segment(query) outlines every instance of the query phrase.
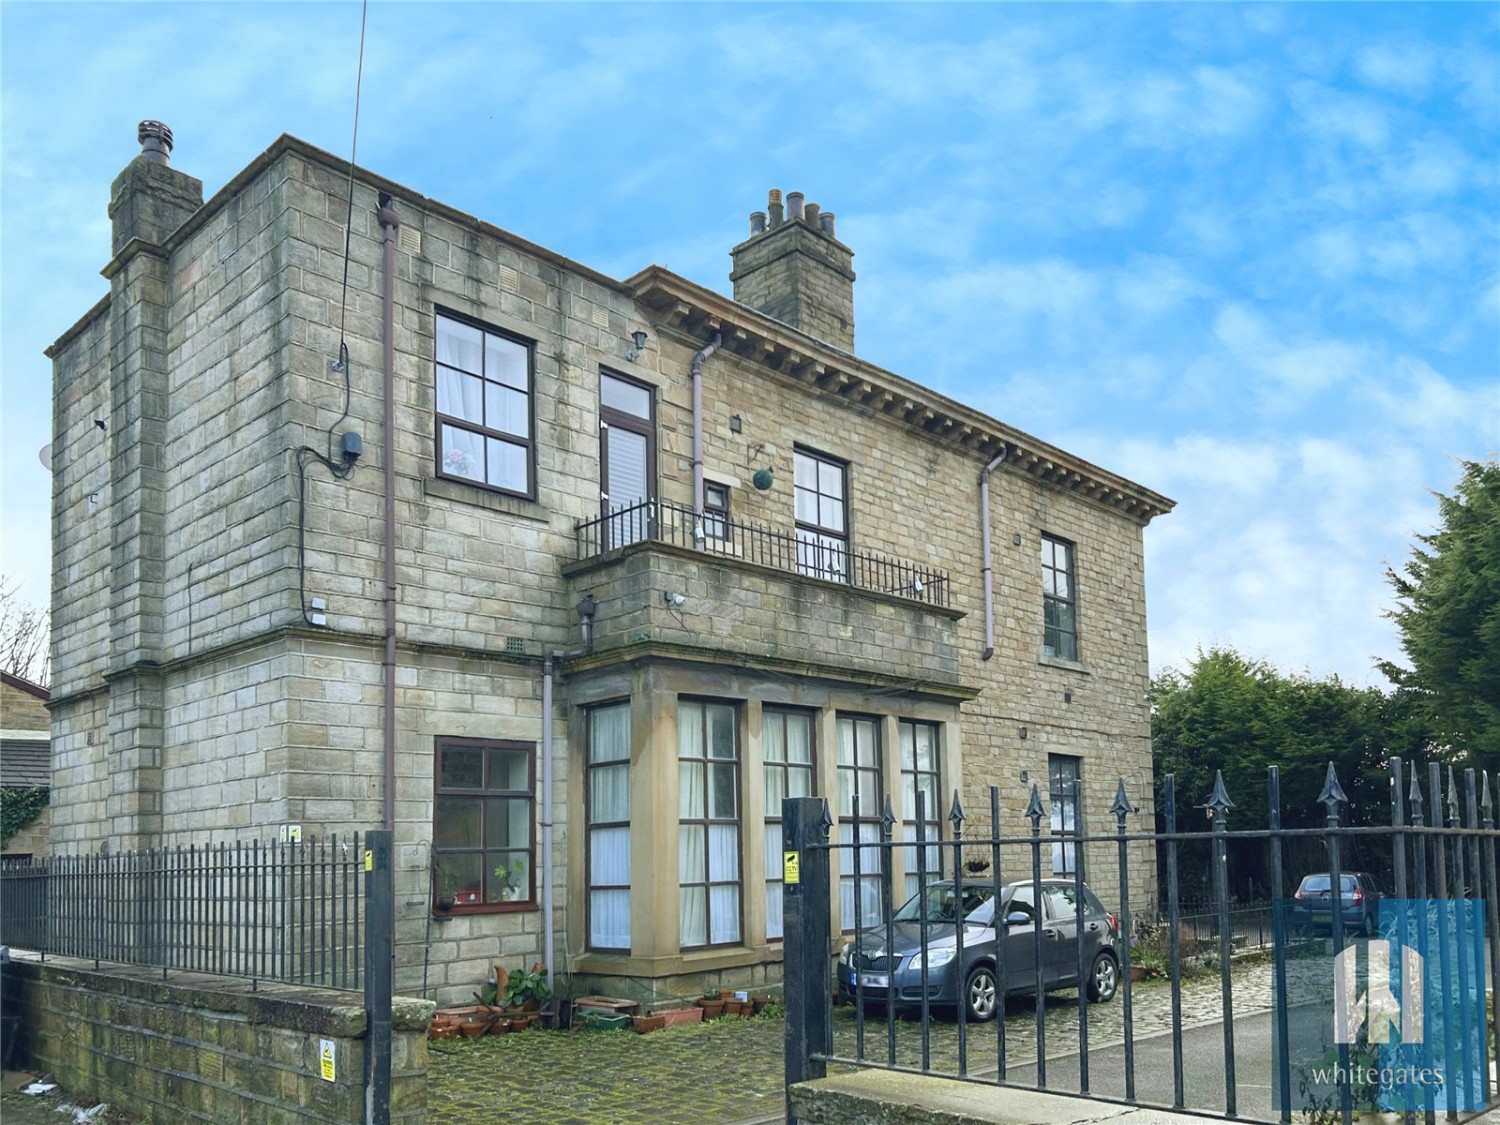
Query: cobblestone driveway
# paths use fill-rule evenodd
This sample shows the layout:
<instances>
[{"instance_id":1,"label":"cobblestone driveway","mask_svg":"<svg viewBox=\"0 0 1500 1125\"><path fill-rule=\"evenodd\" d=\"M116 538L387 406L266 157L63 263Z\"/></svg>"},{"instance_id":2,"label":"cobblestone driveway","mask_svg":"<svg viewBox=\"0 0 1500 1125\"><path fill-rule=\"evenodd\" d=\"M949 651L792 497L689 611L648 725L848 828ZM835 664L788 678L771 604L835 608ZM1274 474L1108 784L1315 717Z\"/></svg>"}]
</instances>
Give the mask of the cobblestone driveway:
<instances>
[{"instance_id":1,"label":"cobblestone driveway","mask_svg":"<svg viewBox=\"0 0 1500 1125\"><path fill-rule=\"evenodd\" d=\"M429 1096L434 1121L487 1122L499 1111L551 1125L722 1125L778 1118L783 1107L783 1020L763 1015L749 1020L727 1019L640 1035L627 1031L533 1032L431 1044ZM1078 1011L1075 992L1049 996L1044 1015L1048 1058L1077 1051ZM1152 981L1134 986L1134 1025L1138 1038L1170 1029L1171 995L1165 982ZM1215 1023L1223 1018L1218 978L1216 974L1185 983L1181 994L1184 1025ZM1235 969L1234 1002L1236 1016L1271 1008L1270 964L1247 964ZM1006 1023L1008 1061L1019 1064L1036 1059L1035 1010L1029 999L1010 1002ZM956 1074L958 1058L956 1023L942 1018L933 1021L929 1043L931 1070ZM1102 1047L1123 1038L1122 1001L1089 1007L1090 1047ZM968 1025L968 1066L973 1074L993 1073L996 1057L994 1025ZM920 1024L907 1018L895 1021L897 1064L920 1065ZM853 1058L858 1033L851 1005L834 1009L835 1053ZM864 1056L884 1062L888 1057L888 1026L884 1016L866 1018L864 1032Z\"/></svg>"}]
</instances>

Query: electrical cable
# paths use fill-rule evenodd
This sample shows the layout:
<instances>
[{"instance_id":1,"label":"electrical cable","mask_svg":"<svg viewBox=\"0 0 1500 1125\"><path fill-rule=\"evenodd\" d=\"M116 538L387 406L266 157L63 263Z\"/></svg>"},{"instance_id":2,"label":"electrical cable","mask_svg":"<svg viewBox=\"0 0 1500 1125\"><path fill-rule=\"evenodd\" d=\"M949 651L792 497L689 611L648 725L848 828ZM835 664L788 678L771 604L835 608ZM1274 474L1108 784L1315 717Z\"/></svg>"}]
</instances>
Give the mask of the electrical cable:
<instances>
[{"instance_id":1,"label":"electrical cable","mask_svg":"<svg viewBox=\"0 0 1500 1125\"><path fill-rule=\"evenodd\" d=\"M310 626L315 626L308 609L306 586L306 481L309 461L314 460L324 465L337 480L347 479L354 471L357 456L346 452L340 460L334 459L334 432L349 415L352 399L352 389L349 354L345 334L349 273L351 258L352 219L359 116L361 100L363 60L367 26L368 0L363 0L357 65L353 128L347 193L344 255L341 292L339 353L332 367L342 374L344 387L342 412L326 430L326 453L320 453L309 445L298 446L294 451L298 476L298 499L297 522L298 539L297 562L299 586L299 606L304 622Z\"/></svg>"}]
</instances>

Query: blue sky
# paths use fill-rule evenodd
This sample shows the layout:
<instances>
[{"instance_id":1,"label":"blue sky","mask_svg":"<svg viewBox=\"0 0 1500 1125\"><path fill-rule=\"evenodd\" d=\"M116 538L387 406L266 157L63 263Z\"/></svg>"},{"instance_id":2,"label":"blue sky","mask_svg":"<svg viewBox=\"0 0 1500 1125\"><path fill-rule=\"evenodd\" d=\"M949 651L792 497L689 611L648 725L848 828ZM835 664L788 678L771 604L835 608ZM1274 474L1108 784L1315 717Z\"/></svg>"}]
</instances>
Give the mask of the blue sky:
<instances>
[{"instance_id":1,"label":"blue sky","mask_svg":"<svg viewBox=\"0 0 1500 1125\"><path fill-rule=\"evenodd\" d=\"M770 187L800 191L838 216L839 237L855 250L858 353L1179 500L1178 509L1146 530L1152 669L1183 665L1200 645L1229 644L1289 671L1383 685L1371 660L1400 655L1384 573L1437 518L1430 490L1451 491L1462 459L1493 457L1500 448L1500 8L1490 4L831 4L370 4L358 154L360 164L617 277L654 263L727 293L728 256ZM216 190L283 131L345 156L351 141L360 5L348 4L0 4L0 332L3 336L1 571L20 579L22 599L46 601L49 481L36 456L50 432L50 366L41 351L106 291L108 184L136 151L135 123L157 117L175 130L174 164Z\"/></svg>"}]
</instances>

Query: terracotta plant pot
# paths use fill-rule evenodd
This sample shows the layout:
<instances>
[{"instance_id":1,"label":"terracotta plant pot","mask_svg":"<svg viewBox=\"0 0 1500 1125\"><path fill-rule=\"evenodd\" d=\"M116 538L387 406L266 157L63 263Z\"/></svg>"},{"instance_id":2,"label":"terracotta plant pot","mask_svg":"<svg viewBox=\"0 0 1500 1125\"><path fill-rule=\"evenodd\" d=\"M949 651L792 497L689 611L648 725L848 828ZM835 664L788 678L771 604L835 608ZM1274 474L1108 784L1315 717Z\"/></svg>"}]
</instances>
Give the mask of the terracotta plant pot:
<instances>
[{"instance_id":1,"label":"terracotta plant pot","mask_svg":"<svg viewBox=\"0 0 1500 1125\"><path fill-rule=\"evenodd\" d=\"M639 1034L643 1034L664 1029L666 1025L666 1015L649 1013L632 1017L632 1027Z\"/></svg>"},{"instance_id":2,"label":"terracotta plant pot","mask_svg":"<svg viewBox=\"0 0 1500 1125\"><path fill-rule=\"evenodd\" d=\"M667 1010L659 1014L665 1021L665 1026L670 1027L681 1024L698 1023L704 1018L704 1010L699 1007L687 1007L685 1008Z\"/></svg>"},{"instance_id":3,"label":"terracotta plant pot","mask_svg":"<svg viewBox=\"0 0 1500 1125\"><path fill-rule=\"evenodd\" d=\"M469 1017L458 1028L465 1037L473 1038L486 1034L491 1023L487 1017Z\"/></svg>"},{"instance_id":4,"label":"terracotta plant pot","mask_svg":"<svg viewBox=\"0 0 1500 1125\"><path fill-rule=\"evenodd\" d=\"M717 1018L724 1013L725 1001L718 998L702 998L697 1001L697 1005L703 1012L703 1019L708 1020Z\"/></svg>"}]
</instances>

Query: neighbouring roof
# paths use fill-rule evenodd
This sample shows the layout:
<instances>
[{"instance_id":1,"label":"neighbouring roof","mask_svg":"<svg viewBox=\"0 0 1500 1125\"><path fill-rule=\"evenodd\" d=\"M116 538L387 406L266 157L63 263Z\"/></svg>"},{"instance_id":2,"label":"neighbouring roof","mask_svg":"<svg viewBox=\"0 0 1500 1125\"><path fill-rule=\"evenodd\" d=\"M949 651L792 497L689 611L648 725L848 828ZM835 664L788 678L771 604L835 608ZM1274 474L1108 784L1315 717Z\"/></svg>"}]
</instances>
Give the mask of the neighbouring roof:
<instances>
[{"instance_id":1,"label":"neighbouring roof","mask_svg":"<svg viewBox=\"0 0 1500 1125\"><path fill-rule=\"evenodd\" d=\"M0 683L23 691L44 702L50 699L50 692L47 688L19 676L0 670Z\"/></svg>"},{"instance_id":2,"label":"neighbouring roof","mask_svg":"<svg viewBox=\"0 0 1500 1125\"><path fill-rule=\"evenodd\" d=\"M44 739L13 737L16 732L7 732L6 736L0 739L0 788L27 788L50 785L50 740L45 739L46 732L42 732Z\"/></svg>"}]
</instances>

